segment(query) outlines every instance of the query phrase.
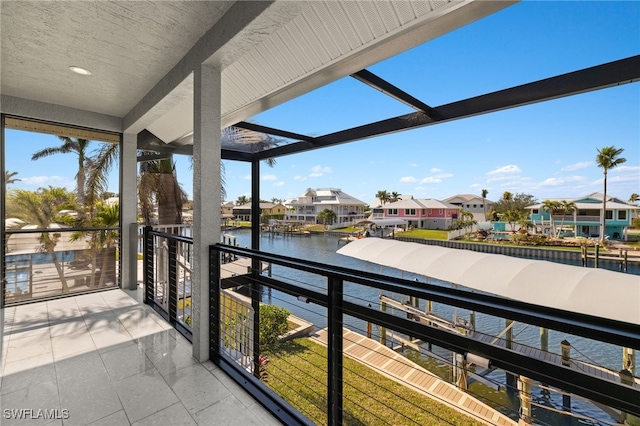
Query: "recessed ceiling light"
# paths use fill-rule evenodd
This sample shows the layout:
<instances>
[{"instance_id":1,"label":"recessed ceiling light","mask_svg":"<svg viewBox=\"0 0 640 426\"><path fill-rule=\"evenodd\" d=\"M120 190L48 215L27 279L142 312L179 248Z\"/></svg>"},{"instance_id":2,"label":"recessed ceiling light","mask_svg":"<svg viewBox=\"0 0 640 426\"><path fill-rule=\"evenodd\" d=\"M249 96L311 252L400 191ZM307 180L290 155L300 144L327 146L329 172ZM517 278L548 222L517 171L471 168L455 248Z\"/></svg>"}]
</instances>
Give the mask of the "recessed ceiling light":
<instances>
[{"instance_id":1,"label":"recessed ceiling light","mask_svg":"<svg viewBox=\"0 0 640 426\"><path fill-rule=\"evenodd\" d=\"M74 72L81 75L85 75L87 76L92 74L91 71L88 70L84 68L75 66L70 66L69 69Z\"/></svg>"}]
</instances>

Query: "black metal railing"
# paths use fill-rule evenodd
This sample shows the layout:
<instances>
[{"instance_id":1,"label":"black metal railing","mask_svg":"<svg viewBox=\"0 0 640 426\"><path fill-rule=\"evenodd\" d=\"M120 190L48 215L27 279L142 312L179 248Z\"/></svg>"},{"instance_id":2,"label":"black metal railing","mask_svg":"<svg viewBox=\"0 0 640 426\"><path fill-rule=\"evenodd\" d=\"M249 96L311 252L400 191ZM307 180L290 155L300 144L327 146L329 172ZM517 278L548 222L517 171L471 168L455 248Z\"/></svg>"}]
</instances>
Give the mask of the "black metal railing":
<instances>
[{"instance_id":1,"label":"black metal railing","mask_svg":"<svg viewBox=\"0 0 640 426\"><path fill-rule=\"evenodd\" d=\"M192 296L191 291L193 240L184 236L156 231L149 226L144 228L143 250L144 254L143 269L145 287L144 292L144 302L148 304L191 342L192 336L192 321L191 308Z\"/></svg>"},{"instance_id":2,"label":"black metal railing","mask_svg":"<svg viewBox=\"0 0 640 426\"><path fill-rule=\"evenodd\" d=\"M584 350L595 345L607 352L640 348L640 326L462 290L436 282L426 283L219 244L209 247L210 310L210 358L285 424L334 424L353 423L426 424L450 420L440 407L459 404L458 409L467 412L468 422L487 422L475 407L492 410L507 420L552 424L571 418L593 419L595 409L602 416L592 421L621 421L640 415L638 379L633 372L634 366L599 365ZM192 244L191 239L145 229L145 299L179 329L188 327L178 310L181 293L181 271L190 255L182 246ZM538 339L537 326L552 338L541 346L524 337L531 328ZM287 331L273 327L280 308L287 308ZM482 331L481 321L508 325L502 333ZM435 390L444 388L448 396L464 391L464 397L450 400ZM165 264L166 277L158 273L159 263ZM276 329L276 339L267 336ZM434 400L443 404L432 406Z\"/></svg>"}]
</instances>

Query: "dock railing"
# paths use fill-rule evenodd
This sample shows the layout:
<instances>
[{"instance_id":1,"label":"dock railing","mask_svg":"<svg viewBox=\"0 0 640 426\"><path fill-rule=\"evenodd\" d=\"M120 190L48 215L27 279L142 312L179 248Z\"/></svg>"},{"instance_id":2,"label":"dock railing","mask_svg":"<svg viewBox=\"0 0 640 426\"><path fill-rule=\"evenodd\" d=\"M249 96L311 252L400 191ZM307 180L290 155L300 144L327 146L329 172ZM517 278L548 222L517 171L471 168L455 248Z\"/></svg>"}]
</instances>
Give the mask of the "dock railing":
<instances>
[{"instance_id":1,"label":"dock railing","mask_svg":"<svg viewBox=\"0 0 640 426\"><path fill-rule=\"evenodd\" d=\"M580 402L603 408L615 422L640 415L640 392L632 354L640 348L640 326L467 291L439 283L426 283L219 244L210 247L210 359L286 424L335 424L352 423L429 424L441 421L451 414L442 409L455 408L452 415L468 415L464 423L512 424L516 422L552 424L569 417L588 419L594 410L581 410ZM551 347L559 335L564 341L582 341L626 354L622 370L595 365L575 349L567 361L565 347ZM260 306L281 308L316 325L316 333L284 343L275 317ZM146 257L157 259L164 243L149 243L154 237L183 243L182 237L148 231L144 271L152 271ZM476 331L474 324L481 315L506 324L505 331L492 337ZM243 274L226 274L226 259L248 259L251 266ZM519 333L527 327L540 327L541 346L520 340ZM492 399L480 385L509 394ZM455 313L451 321L436 312L436 305ZM498 382L485 372L503 370L505 379ZM168 250L169 264L178 260L178 250ZM158 296L146 289L148 303ZM169 279L169 295L178 281ZM273 264L269 274L260 265Z\"/></svg>"}]
</instances>

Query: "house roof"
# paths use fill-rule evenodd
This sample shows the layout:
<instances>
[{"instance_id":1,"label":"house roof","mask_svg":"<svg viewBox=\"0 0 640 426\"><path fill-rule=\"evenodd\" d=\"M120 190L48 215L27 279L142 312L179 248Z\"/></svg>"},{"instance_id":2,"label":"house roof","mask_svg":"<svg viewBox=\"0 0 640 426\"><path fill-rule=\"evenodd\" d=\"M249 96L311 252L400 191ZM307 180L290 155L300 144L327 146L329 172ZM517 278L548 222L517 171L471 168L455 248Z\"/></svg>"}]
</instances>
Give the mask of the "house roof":
<instances>
[{"instance_id":1,"label":"house roof","mask_svg":"<svg viewBox=\"0 0 640 426\"><path fill-rule=\"evenodd\" d=\"M575 203L576 207L583 210L597 208L601 208L602 202L604 198L604 194L597 192L578 198L559 198L555 199L551 198L542 201L566 201ZM634 205L623 201L614 196L607 196L607 210L640 210L640 207ZM538 203L538 204L527 206L526 209L539 209L543 208L543 203Z\"/></svg>"},{"instance_id":2,"label":"house roof","mask_svg":"<svg viewBox=\"0 0 640 426\"><path fill-rule=\"evenodd\" d=\"M304 199L308 197L326 197L329 199L317 199L312 203L315 205L334 205L338 204L347 205L359 205L363 206L367 205L363 202L337 188L320 188L316 189L308 188L305 192L296 199L290 200L289 205L309 205Z\"/></svg>"},{"instance_id":3,"label":"house roof","mask_svg":"<svg viewBox=\"0 0 640 426\"><path fill-rule=\"evenodd\" d=\"M477 195L471 194L458 194L448 198L441 200L446 203L465 203L472 202L481 203L483 202L482 197ZM493 203L493 201L485 198L484 201L486 204Z\"/></svg>"},{"instance_id":4,"label":"house roof","mask_svg":"<svg viewBox=\"0 0 640 426\"><path fill-rule=\"evenodd\" d=\"M275 207L280 204L275 204L267 202L268 203L259 203L259 208L262 209L271 209ZM251 209L252 205L252 203L247 203L242 205L233 207L234 210L244 210Z\"/></svg>"},{"instance_id":5,"label":"house roof","mask_svg":"<svg viewBox=\"0 0 640 426\"><path fill-rule=\"evenodd\" d=\"M431 209L459 209L459 206L451 204L445 203L441 201L434 199L409 199L407 200L402 200L392 203L388 203L378 208L386 209L422 209L426 208Z\"/></svg>"}]
</instances>

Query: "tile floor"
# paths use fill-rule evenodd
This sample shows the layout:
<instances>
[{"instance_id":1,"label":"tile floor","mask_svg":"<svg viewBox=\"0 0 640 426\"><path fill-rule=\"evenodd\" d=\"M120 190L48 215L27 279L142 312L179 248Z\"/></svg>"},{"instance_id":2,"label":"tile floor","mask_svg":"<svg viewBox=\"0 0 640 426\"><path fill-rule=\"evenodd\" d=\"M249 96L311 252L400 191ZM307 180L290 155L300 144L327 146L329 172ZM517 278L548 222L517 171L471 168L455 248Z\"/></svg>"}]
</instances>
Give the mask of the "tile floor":
<instances>
[{"instance_id":1,"label":"tile floor","mask_svg":"<svg viewBox=\"0 0 640 426\"><path fill-rule=\"evenodd\" d=\"M200 363L191 357L191 345L149 307L140 303L141 292L109 291L14 307L0 309L0 322L2 339L0 357L0 422L3 426L18 425L275 425L281 424L225 374L210 362ZM13 417L20 414L30 418L19 420ZM46 413L37 410L51 410Z\"/></svg>"}]
</instances>

